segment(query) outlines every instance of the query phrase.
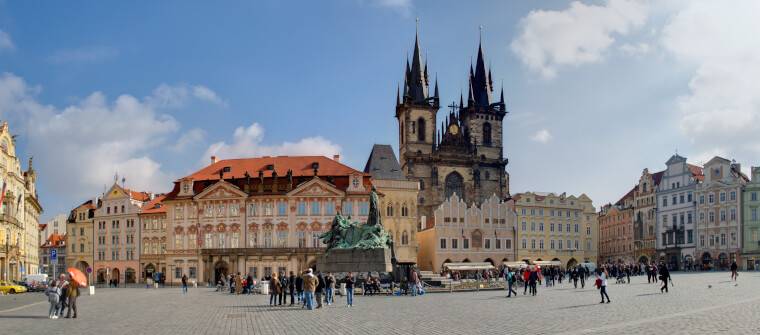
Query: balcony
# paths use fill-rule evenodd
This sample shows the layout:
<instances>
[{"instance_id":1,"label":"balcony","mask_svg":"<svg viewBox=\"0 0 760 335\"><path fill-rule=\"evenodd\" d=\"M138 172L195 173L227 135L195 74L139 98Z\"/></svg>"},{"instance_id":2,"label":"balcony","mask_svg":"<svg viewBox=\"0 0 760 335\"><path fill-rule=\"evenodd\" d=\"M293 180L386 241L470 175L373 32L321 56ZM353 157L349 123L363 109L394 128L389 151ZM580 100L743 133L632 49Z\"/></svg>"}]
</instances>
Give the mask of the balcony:
<instances>
[{"instance_id":1,"label":"balcony","mask_svg":"<svg viewBox=\"0 0 760 335\"><path fill-rule=\"evenodd\" d=\"M0 222L14 225L19 228L23 228L23 223L18 220L15 216L11 215L11 213L5 213L1 215L0 216Z\"/></svg>"}]
</instances>

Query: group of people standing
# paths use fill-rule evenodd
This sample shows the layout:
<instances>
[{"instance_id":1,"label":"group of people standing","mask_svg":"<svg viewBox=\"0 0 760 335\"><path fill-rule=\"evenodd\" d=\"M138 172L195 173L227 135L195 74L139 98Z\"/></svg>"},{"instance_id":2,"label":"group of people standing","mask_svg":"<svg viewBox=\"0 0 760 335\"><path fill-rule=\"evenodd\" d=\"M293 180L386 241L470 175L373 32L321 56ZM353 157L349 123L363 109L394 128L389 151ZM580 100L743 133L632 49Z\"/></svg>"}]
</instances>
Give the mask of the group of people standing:
<instances>
[{"instance_id":1,"label":"group of people standing","mask_svg":"<svg viewBox=\"0 0 760 335\"><path fill-rule=\"evenodd\" d=\"M73 309L73 318L78 318L77 317L77 298L80 294L79 285L65 274L61 274L58 280L52 280L45 292L46 295L50 304L49 313L48 317L51 319L57 319L64 316L64 311L67 311L65 318L72 318L71 313Z\"/></svg>"},{"instance_id":2,"label":"group of people standing","mask_svg":"<svg viewBox=\"0 0 760 335\"><path fill-rule=\"evenodd\" d=\"M311 269L309 269L300 276L296 276L292 270L289 276L285 276L284 273L273 273L269 281L270 306L280 306L287 302L287 295L290 294L290 307L298 303L304 308L311 310L320 308L334 304L335 290L338 281L332 273L324 274L320 272L316 273ZM353 274L349 272L346 277L342 280L345 285L347 301L347 307L353 306L355 280Z\"/></svg>"}]
</instances>

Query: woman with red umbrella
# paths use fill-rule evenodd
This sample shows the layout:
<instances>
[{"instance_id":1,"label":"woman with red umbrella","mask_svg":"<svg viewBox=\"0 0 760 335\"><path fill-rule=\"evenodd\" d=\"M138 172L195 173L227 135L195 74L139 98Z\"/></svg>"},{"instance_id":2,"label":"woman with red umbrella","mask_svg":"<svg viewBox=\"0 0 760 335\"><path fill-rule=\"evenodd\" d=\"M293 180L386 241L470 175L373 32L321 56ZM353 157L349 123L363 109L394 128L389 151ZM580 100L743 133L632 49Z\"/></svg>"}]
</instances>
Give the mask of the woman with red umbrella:
<instances>
[{"instance_id":1,"label":"woman with red umbrella","mask_svg":"<svg viewBox=\"0 0 760 335\"><path fill-rule=\"evenodd\" d=\"M71 279L68 292L69 309L65 318L71 318L71 313L73 308L74 312L73 318L77 318L77 307L76 302L77 298L80 294L79 287L87 287L87 279L85 275L79 269L75 268L68 268L67 270L69 274Z\"/></svg>"}]
</instances>

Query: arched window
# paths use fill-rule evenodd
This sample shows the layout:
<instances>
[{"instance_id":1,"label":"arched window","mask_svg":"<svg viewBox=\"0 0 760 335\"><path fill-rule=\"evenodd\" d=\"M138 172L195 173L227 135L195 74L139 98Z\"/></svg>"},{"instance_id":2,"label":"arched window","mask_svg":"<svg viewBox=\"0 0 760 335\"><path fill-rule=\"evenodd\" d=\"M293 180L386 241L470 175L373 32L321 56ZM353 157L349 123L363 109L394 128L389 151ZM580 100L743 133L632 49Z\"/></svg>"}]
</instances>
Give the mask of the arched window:
<instances>
[{"instance_id":1,"label":"arched window","mask_svg":"<svg viewBox=\"0 0 760 335\"><path fill-rule=\"evenodd\" d=\"M417 122L417 140L423 143L426 139L425 132L425 121L424 119L420 117Z\"/></svg>"},{"instance_id":2,"label":"arched window","mask_svg":"<svg viewBox=\"0 0 760 335\"><path fill-rule=\"evenodd\" d=\"M401 208L401 215L402 217L406 217L410 214L408 212L408 208L406 204L403 204Z\"/></svg>"},{"instance_id":3,"label":"arched window","mask_svg":"<svg viewBox=\"0 0 760 335\"><path fill-rule=\"evenodd\" d=\"M464 184L463 177L457 172L452 172L446 176L445 181L445 197L448 199L455 193L462 199L464 200Z\"/></svg>"},{"instance_id":4,"label":"arched window","mask_svg":"<svg viewBox=\"0 0 760 335\"><path fill-rule=\"evenodd\" d=\"M389 203L387 206L386 211L386 215L387 217L391 217L395 214L393 212L393 208L392 204Z\"/></svg>"},{"instance_id":5,"label":"arched window","mask_svg":"<svg viewBox=\"0 0 760 335\"><path fill-rule=\"evenodd\" d=\"M483 124L483 144L486 146L491 146L492 142L491 135L491 127L490 123L487 122Z\"/></svg>"},{"instance_id":6,"label":"arched window","mask_svg":"<svg viewBox=\"0 0 760 335\"><path fill-rule=\"evenodd\" d=\"M403 245L408 245L409 243L409 239L407 231L402 232L401 243Z\"/></svg>"}]
</instances>

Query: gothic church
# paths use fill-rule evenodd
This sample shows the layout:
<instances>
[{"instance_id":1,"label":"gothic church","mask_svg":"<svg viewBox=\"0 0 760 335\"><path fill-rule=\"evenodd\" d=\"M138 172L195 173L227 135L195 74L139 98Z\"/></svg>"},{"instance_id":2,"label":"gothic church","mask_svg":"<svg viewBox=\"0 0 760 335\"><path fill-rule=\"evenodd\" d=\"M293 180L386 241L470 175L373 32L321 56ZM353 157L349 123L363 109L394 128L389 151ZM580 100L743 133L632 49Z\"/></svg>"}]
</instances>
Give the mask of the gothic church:
<instances>
[{"instance_id":1,"label":"gothic church","mask_svg":"<svg viewBox=\"0 0 760 335\"><path fill-rule=\"evenodd\" d=\"M479 204L494 194L503 199L509 196L509 176L505 169L508 162L503 153L503 120L507 112L504 100L503 87L498 102L492 97L493 85L490 69L486 69L481 42L478 48L477 60L474 69L471 63L469 71L469 84L467 101L460 95L459 104L451 103L449 112L445 112L439 128L437 115L440 107L439 93L437 79L432 95L429 90L429 79L427 65L422 59L418 34L416 35L412 62L407 59L404 80L403 91L397 92L396 113L399 130L399 156L402 170L408 179L420 181L420 190L418 202L420 216L431 218L434 210L447 198L455 193L469 204L475 203Z\"/></svg>"}]
</instances>

